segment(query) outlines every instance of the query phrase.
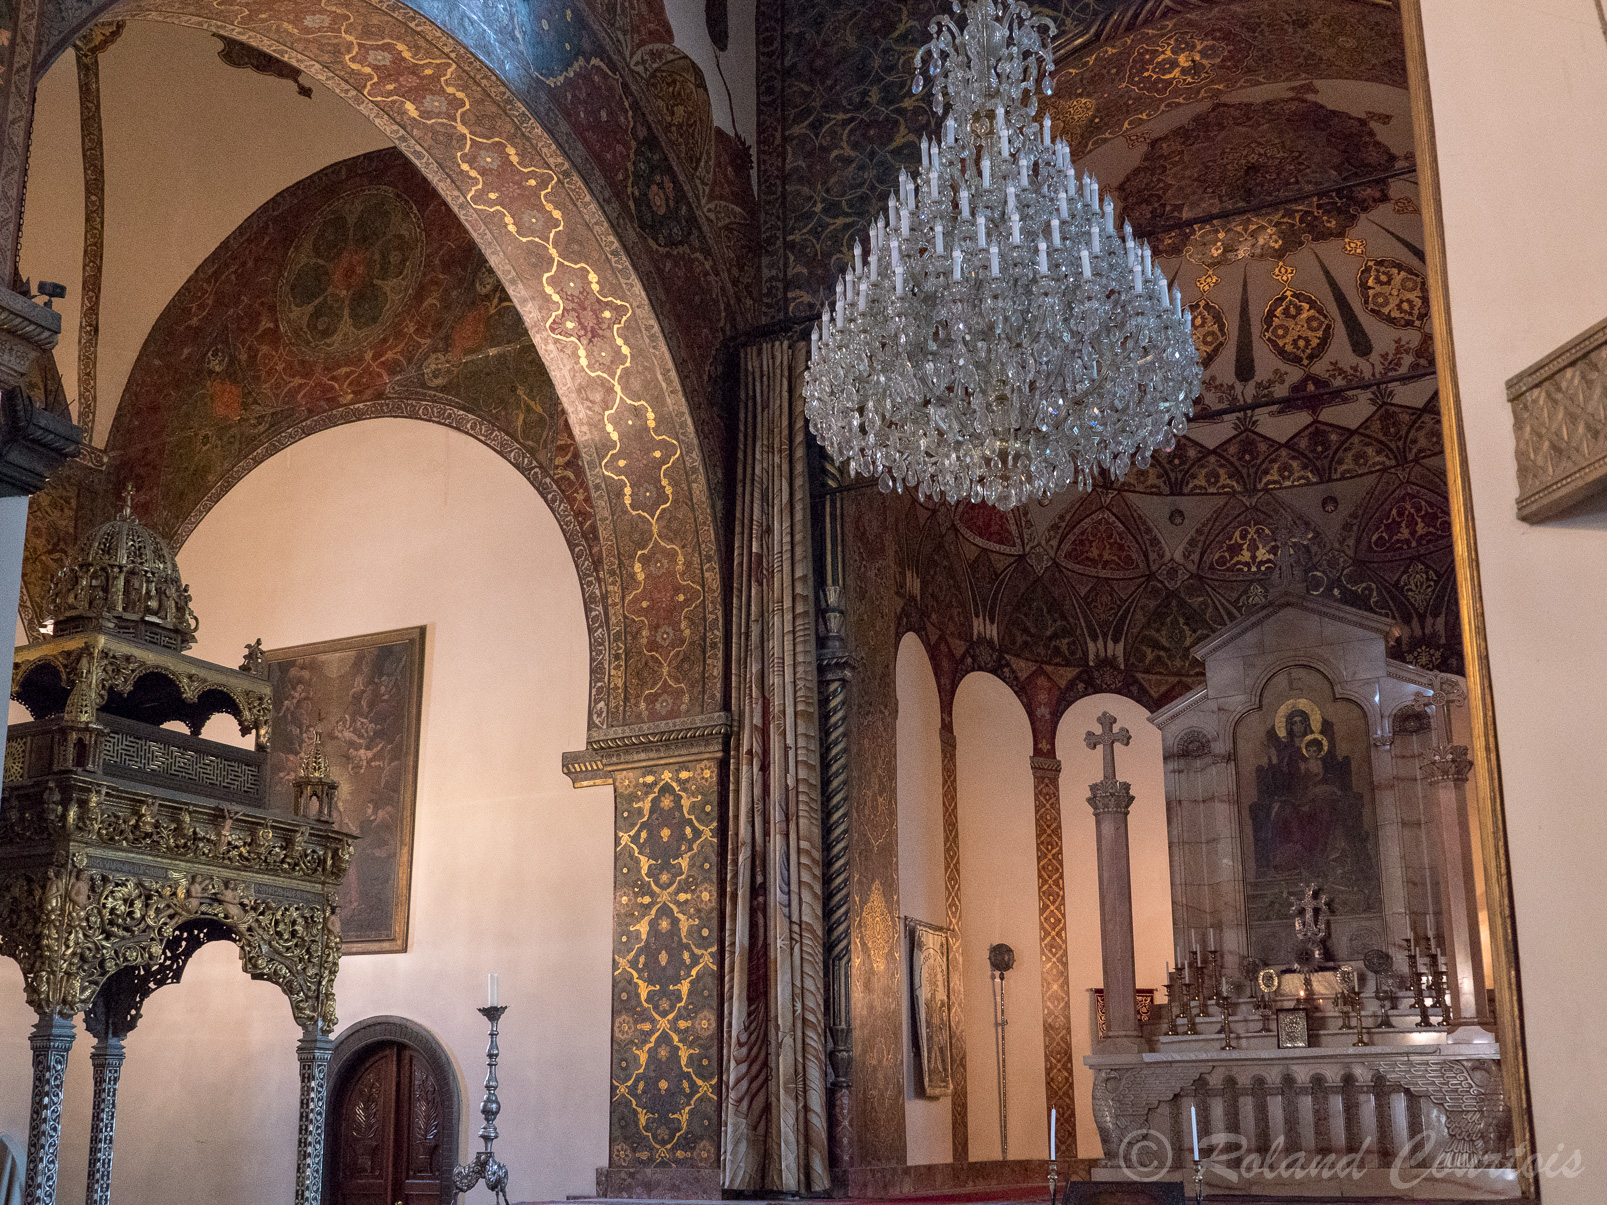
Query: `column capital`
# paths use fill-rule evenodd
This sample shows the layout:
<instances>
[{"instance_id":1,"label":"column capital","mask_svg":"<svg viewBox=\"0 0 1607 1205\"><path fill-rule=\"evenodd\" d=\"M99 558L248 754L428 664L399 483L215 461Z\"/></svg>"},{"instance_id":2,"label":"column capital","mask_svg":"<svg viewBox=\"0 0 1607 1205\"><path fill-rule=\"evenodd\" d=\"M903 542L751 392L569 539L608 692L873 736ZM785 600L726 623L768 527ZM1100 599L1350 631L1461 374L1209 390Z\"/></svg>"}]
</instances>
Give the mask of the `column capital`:
<instances>
[{"instance_id":1,"label":"column capital","mask_svg":"<svg viewBox=\"0 0 1607 1205\"><path fill-rule=\"evenodd\" d=\"M612 784L614 770L724 757L733 719L728 711L704 715L591 731L584 750L564 753L561 768L577 787Z\"/></svg>"},{"instance_id":2,"label":"column capital","mask_svg":"<svg viewBox=\"0 0 1607 1205\"><path fill-rule=\"evenodd\" d=\"M1102 780L1090 784L1090 795L1087 801L1096 816L1110 814L1127 815L1134 799L1127 782L1111 780Z\"/></svg>"},{"instance_id":3,"label":"column capital","mask_svg":"<svg viewBox=\"0 0 1607 1205\"><path fill-rule=\"evenodd\" d=\"M1062 770L1062 762L1056 758L1032 756L1029 762L1034 778L1058 778Z\"/></svg>"},{"instance_id":4,"label":"column capital","mask_svg":"<svg viewBox=\"0 0 1607 1205\"><path fill-rule=\"evenodd\" d=\"M1460 745L1445 745L1430 749L1423 759L1422 765L1425 777L1431 782L1467 783L1472 766L1467 747Z\"/></svg>"}]
</instances>

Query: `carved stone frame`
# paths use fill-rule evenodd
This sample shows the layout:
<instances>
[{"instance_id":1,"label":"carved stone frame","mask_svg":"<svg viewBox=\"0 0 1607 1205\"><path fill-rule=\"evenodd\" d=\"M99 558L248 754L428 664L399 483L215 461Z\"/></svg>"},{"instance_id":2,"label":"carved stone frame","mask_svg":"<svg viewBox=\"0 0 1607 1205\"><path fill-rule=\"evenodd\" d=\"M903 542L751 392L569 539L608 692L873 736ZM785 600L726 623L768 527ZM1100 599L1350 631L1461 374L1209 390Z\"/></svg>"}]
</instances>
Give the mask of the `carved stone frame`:
<instances>
[{"instance_id":1,"label":"carved stone frame","mask_svg":"<svg viewBox=\"0 0 1607 1205\"><path fill-rule=\"evenodd\" d=\"M456 1196L451 1183L451 1171L460 1159L463 1086L455 1064L445 1046L429 1031L417 1023L398 1016L378 1015L361 1020L347 1027L335 1040L328 1071L329 1099L332 1104L337 1099L345 1077L357 1066L361 1056L380 1043L394 1042L408 1047L421 1057L443 1087L443 1103L440 1190L440 1205L453 1205ZM323 1200L334 1200L333 1128L326 1124L324 1139L324 1177Z\"/></svg>"}]
</instances>

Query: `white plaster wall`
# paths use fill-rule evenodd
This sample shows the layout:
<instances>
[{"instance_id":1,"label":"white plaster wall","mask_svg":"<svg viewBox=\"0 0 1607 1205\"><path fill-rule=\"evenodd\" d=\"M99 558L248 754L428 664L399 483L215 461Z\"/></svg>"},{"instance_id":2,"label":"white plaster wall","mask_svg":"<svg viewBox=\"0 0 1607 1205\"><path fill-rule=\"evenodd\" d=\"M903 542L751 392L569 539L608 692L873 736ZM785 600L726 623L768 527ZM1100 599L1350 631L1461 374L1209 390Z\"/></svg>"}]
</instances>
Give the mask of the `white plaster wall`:
<instances>
[{"instance_id":1,"label":"white plaster wall","mask_svg":"<svg viewBox=\"0 0 1607 1205\"><path fill-rule=\"evenodd\" d=\"M151 326L181 284L216 246L267 199L324 166L390 143L357 109L304 76L314 95L303 99L290 81L228 66L218 58L219 42L205 31L157 22L129 21L121 38L100 56L106 186L104 254L98 365L97 444L103 444L129 373ZM84 192L76 57L69 50L52 65L38 86L20 260L22 275L67 285L56 362L69 400L77 402L77 351L83 258Z\"/></svg>"},{"instance_id":2,"label":"white plaster wall","mask_svg":"<svg viewBox=\"0 0 1607 1205\"><path fill-rule=\"evenodd\" d=\"M714 124L741 137L751 149L755 146L756 98L755 0L728 0L729 44L726 52L717 52L708 34L705 0L666 0L666 9L677 48L691 58L703 72L711 100Z\"/></svg>"},{"instance_id":3,"label":"white plaster wall","mask_svg":"<svg viewBox=\"0 0 1607 1205\"><path fill-rule=\"evenodd\" d=\"M1453 325L1482 571L1526 1008L1528 1055L1539 1153L1582 1151L1584 1177L1547 1179L1541 1188L1548 1205L1585 1205L1600 1200L1599 1172L1607 1163L1607 1036L1553 999L1559 984L1573 1002L1607 994L1607 963L1591 954L1607 920L1600 883L1607 833L1598 745L1580 721L1594 684L1607 676L1607 646L1600 638L1607 594L1607 508L1535 527L1517 521L1513 432L1504 381L1607 314L1607 227L1598 216L1607 190L1607 41L1594 0L1486 0L1473 11L1464 0L1422 0L1441 172Z\"/></svg>"},{"instance_id":4,"label":"white plaster wall","mask_svg":"<svg viewBox=\"0 0 1607 1205\"><path fill-rule=\"evenodd\" d=\"M940 725L941 721L939 693L927 653L915 633L907 633L899 646L896 666L897 708L896 759L898 778L898 873L899 897L903 915L941 926L947 923L943 862ZM905 1116L907 1164L947 1163L952 1160L952 1103L948 1096L930 1100L917 1094L910 993L906 989L904 1010ZM901 938L901 957L908 958L908 940Z\"/></svg>"},{"instance_id":5,"label":"white plaster wall","mask_svg":"<svg viewBox=\"0 0 1607 1205\"><path fill-rule=\"evenodd\" d=\"M1003 941L1015 950L1015 967L1006 977L1006 1081L1011 1159L1048 1157L1048 1111L1044 1070L1043 1015L1030 724L1023 706L1002 680L976 672L960 683L954 703L961 886L961 919L969 1120L969 1156L973 1162L1000 1158L998 1072L988 946Z\"/></svg>"},{"instance_id":6,"label":"white plaster wall","mask_svg":"<svg viewBox=\"0 0 1607 1205\"><path fill-rule=\"evenodd\" d=\"M575 790L559 770L560 754L585 743L587 646L578 581L555 520L532 488L496 455L458 432L408 420L378 420L337 428L296 444L247 476L203 522L178 556L203 623L195 653L233 666L244 643L259 636L269 648L418 624L428 625L409 952L344 958L337 988L342 1026L376 1014L406 1015L431 1031L449 1048L461 1072L464 1151L477 1124L486 1032L478 1014L488 970L500 973L503 1003L499 1152L513 1169L513 1200L550 1200L595 1191L594 1169L606 1163L612 834L611 795L606 789ZM244 977L233 948L219 943L199 953L182 983L154 995L129 1045L120 1106L114 1195L126 1203L181 1199L235 1205L290 1199L295 1155L297 1029L279 990ZM14 963L0 959L0 1131L26 1133L29 1013ZM80 1038L70 1063L61 1202L82 1201L90 1092L88 1038Z\"/></svg>"},{"instance_id":7,"label":"white plaster wall","mask_svg":"<svg viewBox=\"0 0 1607 1205\"><path fill-rule=\"evenodd\" d=\"M1087 786L1103 776L1102 751L1086 747L1085 734L1100 729L1096 717L1108 710L1131 735L1130 745L1116 747L1117 778L1128 782L1135 799L1129 814L1129 852L1132 883L1136 987L1156 989L1164 1000L1164 964L1172 959L1170 878L1161 733L1149 723L1144 707L1122 696L1101 693L1077 701L1062 717L1056 736L1057 755L1062 762L1061 785L1063 840L1065 850L1067 937L1077 1113L1077 1155L1088 1158L1101 1156L1101 1143L1092 1112L1092 1077L1081 1060L1090 1053L1094 1028L1091 989L1103 986L1095 826Z\"/></svg>"}]
</instances>

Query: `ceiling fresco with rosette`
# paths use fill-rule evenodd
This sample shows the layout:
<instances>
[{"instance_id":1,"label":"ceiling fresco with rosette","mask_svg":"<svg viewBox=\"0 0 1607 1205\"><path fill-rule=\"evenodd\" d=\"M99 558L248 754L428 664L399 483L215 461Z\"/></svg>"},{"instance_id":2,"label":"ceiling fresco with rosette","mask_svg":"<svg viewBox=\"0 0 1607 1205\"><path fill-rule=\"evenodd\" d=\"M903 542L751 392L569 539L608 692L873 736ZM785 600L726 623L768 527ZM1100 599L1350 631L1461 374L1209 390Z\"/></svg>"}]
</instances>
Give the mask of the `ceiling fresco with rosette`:
<instances>
[{"instance_id":1,"label":"ceiling fresco with rosette","mask_svg":"<svg viewBox=\"0 0 1607 1205\"><path fill-rule=\"evenodd\" d=\"M1398 621L1392 655L1426 668L1461 670L1460 638L1411 121L1397 11L1369 0L1241 1L1188 9L1082 49L1059 62L1050 111L1080 162L1112 192L1192 311L1206 383L1188 434L1147 468L1098 489L1001 514L985 507L904 505L905 626L947 647L933 663L992 670L1018 686L1044 741L1066 705L1088 693L1114 690L1156 707L1197 686L1202 670L1189 648L1264 599L1281 539L1291 539L1311 590Z\"/></svg>"}]
</instances>

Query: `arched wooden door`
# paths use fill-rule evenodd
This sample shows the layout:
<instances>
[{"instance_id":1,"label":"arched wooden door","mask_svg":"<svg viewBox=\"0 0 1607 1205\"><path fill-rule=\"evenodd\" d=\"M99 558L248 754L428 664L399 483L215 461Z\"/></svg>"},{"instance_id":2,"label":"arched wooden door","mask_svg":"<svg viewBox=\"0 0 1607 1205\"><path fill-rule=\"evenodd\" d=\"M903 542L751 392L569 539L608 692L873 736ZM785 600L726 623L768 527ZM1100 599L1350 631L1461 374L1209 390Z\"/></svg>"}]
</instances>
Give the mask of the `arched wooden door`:
<instances>
[{"instance_id":1,"label":"arched wooden door","mask_svg":"<svg viewBox=\"0 0 1607 1205\"><path fill-rule=\"evenodd\" d=\"M338 1087L333 1114L333 1205L438 1205L441 1199L442 1155L442 1088L425 1060L409 1047L397 1042L378 1043L360 1059Z\"/></svg>"}]
</instances>

